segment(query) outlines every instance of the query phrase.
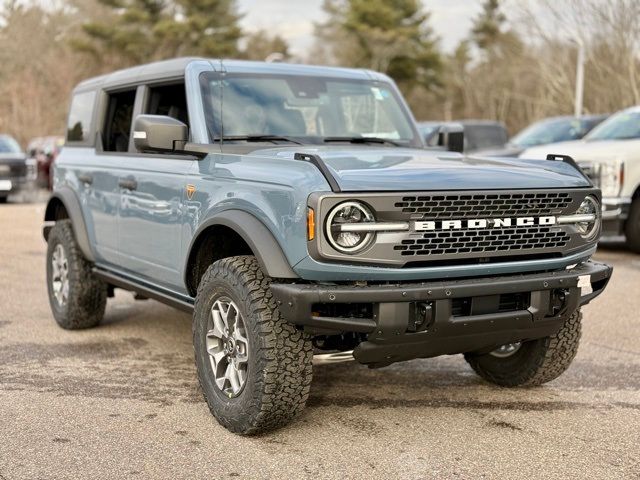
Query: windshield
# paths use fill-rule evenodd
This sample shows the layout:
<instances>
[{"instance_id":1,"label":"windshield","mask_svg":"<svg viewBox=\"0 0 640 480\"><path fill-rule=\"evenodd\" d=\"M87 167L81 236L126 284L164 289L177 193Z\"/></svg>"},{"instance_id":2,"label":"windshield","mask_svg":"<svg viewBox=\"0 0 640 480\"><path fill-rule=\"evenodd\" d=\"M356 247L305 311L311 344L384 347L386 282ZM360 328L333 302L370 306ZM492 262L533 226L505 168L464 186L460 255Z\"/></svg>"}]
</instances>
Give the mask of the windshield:
<instances>
[{"instance_id":1,"label":"windshield","mask_svg":"<svg viewBox=\"0 0 640 480\"><path fill-rule=\"evenodd\" d=\"M9 136L4 135L0 135L0 153L20 153L21 149L19 145L16 140Z\"/></svg>"},{"instance_id":2,"label":"windshield","mask_svg":"<svg viewBox=\"0 0 640 480\"><path fill-rule=\"evenodd\" d=\"M545 120L535 123L526 128L511 139L509 143L517 146L526 147L580 139L584 135L585 127L580 119L570 118L566 119Z\"/></svg>"},{"instance_id":3,"label":"windshield","mask_svg":"<svg viewBox=\"0 0 640 480\"><path fill-rule=\"evenodd\" d=\"M620 140L640 138L640 111L634 111L632 112L621 112L612 116L591 131L585 138L587 140Z\"/></svg>"},{"instance_id":4,"label":"windshield","mask_svg":"<svg viewBox=\"0 0 640 480\"><path fill-rule=\"evenodd\" d=\"M317 143L357 137L385 139L397 144L420 145L409 115L391 85L383 82L290 75L253 75L227 74L222 78L215 74L205 74L206 80L203 93L208 116L209 130L212 138L238 139L250 136L269 136L292 137L302 143Z\"/></svg>"}]
</instances>

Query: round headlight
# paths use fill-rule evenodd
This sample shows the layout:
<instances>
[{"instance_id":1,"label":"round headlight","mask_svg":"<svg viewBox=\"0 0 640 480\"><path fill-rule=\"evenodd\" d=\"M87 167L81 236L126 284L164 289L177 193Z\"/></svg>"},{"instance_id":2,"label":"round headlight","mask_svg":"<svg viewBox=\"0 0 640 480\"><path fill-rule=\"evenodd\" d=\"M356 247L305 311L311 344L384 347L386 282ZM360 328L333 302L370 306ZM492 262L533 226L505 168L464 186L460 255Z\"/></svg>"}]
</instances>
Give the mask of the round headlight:
<instances>
[{"instance_id":1,"label":"round headlight","mask_svg":"<svg viewBox=\"0 0 640 480\"><path fill-rule=\"evenodd\" d=\"M592 215L594 219L590 221L578 222L575 224L582 237L587 238L592 238L598 233L600 225L600 208L596 199L591 196L587 196L583 201L576 212L576 215Z\"/></svg>"},{"instance_id":2,"label":"round headlight","mask_svg":"<svg viewBox=\"0 0 640 480\"><path fill-rule=\"evenodd\" d=\"M339 204L330 211L326 221L326 235L331 245L340 252L352 254L362 250L368 246L373 238L373 233L368 231L349 231L349 228L343 229L345 226L368 222L374 222L375 219L370 209L360 202L353 201L350 201Z\"/></svg>"}]
</instances>

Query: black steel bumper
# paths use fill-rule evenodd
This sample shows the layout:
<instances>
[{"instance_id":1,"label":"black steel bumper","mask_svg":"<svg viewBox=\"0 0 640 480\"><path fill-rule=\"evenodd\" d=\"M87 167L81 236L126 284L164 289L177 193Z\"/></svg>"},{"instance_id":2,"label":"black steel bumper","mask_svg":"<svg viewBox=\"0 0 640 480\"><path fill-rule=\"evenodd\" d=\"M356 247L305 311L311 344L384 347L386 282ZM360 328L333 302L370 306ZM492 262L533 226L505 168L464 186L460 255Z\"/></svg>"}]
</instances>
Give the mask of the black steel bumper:
<instances>
[{"instance_id":1,"label":"black steel bumper","mask_svg":"<svg viewBox=\"0 0 640 480\"><path fill-rule=\"evenodd\" d=\"M271 284L271 290L285 319L316 334L328 334L344 332L360 332L369 335L356 349L353 356L361 363L380 366L407 359L486 350L508 343L545 337L556 332L562 324L578 307L587 303L603 291L612 273L612 266L589 261L568 270L530 274L416 283L384 285ZM329 304L372 304L370 318L319 315L320 306Z\"/></svg>"}]
</instances>

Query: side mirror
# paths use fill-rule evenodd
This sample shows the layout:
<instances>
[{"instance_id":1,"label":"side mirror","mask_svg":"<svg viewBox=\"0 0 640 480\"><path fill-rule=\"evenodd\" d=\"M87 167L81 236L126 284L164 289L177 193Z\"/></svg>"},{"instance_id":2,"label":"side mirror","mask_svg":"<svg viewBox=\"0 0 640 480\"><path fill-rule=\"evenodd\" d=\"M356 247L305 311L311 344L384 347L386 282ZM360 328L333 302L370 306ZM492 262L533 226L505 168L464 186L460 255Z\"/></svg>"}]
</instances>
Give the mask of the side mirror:
<instances>
[{"instance_id":1,"label":"side mirror","mask_svg":"<svg viewBox=\"0 0 640 480\"><path fill-rule=\"evenodd\" d=\"M464 128L462 124L454 123L445 124L440 127L438 145L445 146L448 151L463 153L464 149Z\"/></svg>"},{"instance_id":2,"label":"side mirror","mask_svg":"<svg viewBox=\"0 0 640 480\"><path fill-rule=\"evenodd\" d=\"M155 115L139 115L135 118L133 135L135 148L140 152L149 151L169 152L175 150L178 145L184 145L189 140L189 130L187 125L180 121L169 116Z\"/></svg>"}]
</instances>

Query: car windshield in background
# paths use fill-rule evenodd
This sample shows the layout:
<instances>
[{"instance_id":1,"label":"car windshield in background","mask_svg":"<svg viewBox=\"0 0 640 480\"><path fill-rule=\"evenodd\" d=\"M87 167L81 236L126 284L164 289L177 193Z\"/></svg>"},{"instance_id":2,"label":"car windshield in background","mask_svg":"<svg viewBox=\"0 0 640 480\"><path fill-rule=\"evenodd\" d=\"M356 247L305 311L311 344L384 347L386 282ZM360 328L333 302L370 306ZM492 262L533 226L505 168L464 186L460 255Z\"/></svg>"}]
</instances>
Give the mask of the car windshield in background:
<instances>
[{"instance_id":1,"label":"car windshield in background","mask_svg":"<svg viewBox=\"0 0 640 480\"><path fill-rule=\"evenodd\" d=\"M382 144L420 145L409 116L393 89L389 85L382 82L300 76L227 75L222 79L214 74L206 76L204 96L210 120L209 130L212 138L217 139L222 135L224 139L235 140L306 142L310 143L337 142L371 143Z\"/></svg>"},{"instance_id":2,"label":"car windshield in background","mask_svg":"<svg viewBox=\"0 0 640 480\"><path fill-rule=\"evenodd\" d=\"M4 135L0 135L0 153L20 153L21 149L19 145L16 140L11 137Z\"/></svg>"},{"instance_id":3,"label":"car windshield in background","mask_svg":"<svg viewBox=\"0 0 640 480\"><path fill-rule=\"evenodd\" d=\"M640 138L640 111L632 112L621 112L613 116L592 130L585 138L587 140L615 140L636 139Z\"/></svg>"},{"instance_id":4,"label":"car windshield in background","mask_svg":"<svg viewBox=\"0 0 640 480\"><path fill-rule=\"evenodd\" d=\"M516 146L524 147L528 147L578 139L582 138L585 128L581 120L570 118L566 119L547 120L535 123L522 131L512 138L509 143Z\"/></svg>"}]
</instances>

